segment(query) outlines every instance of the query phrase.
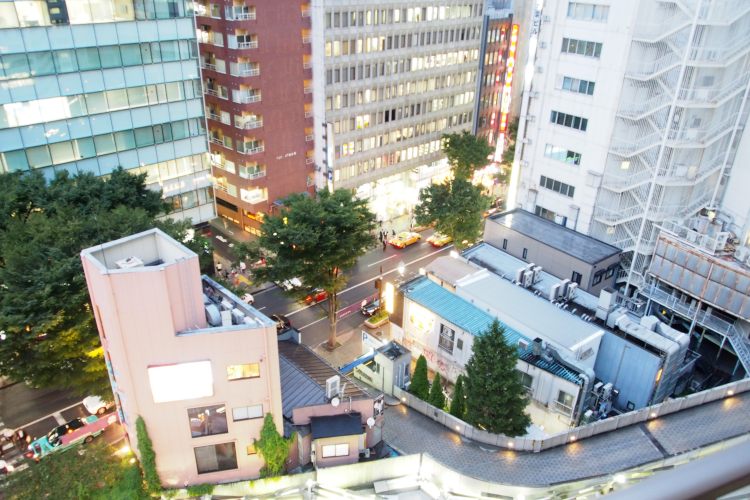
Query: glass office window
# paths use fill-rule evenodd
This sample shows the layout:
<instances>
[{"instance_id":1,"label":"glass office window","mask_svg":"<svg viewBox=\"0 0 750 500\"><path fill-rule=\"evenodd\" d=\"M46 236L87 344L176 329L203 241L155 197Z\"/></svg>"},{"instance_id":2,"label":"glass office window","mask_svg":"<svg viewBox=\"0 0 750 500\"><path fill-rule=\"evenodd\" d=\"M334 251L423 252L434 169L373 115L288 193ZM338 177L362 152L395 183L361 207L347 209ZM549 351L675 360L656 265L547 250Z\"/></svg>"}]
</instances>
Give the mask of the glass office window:
<instances>
[{"instance_id":1,"label":"glass office window","mask_svg":"<svg viewBox=\"0 0 750 500\"><path fill-rule=\"evenodd\" d=\"M106 95L107 103L109 111L113 111L122 109L126 109L129 107L127 91L126 89L120 89L114 90L106 91Z\"/></svg>"},{"instance_id":2,"label":"glass office window","mask_svg":"<svg viewBox=\"0 0 750 500\"><path fill-rule=\"evenodd\" d=\"M40 76L54 74L55 72L55 68L53 58L51 52L32 52L28 54L29 65L32 76Z\"/></svg>"},{"instance_id":3,"label":"glass office window","mask_svg":"<svg viewBox=\"0 0 750 500\"><path fill-rule=\"evenodd\" d=\"M148 105L148 99L146 93L146 87L141 86L139 87L134 87L127 89L128 100L131 107L144 106Z\"/></svg>"},{"instance_id":4,"label":"glass office window","mask_svg":"<svg viewBox=\"0 0 750 500\"><path fill-rule=\"evenodd\" d=\"M77 62L74 50L58 50L53 52L55 64L58 73L63 73L74 72L78 70Z\"/></svg>"},{"instance_id":5,"label":"glass office window","mask_svg":"<svg viewBox=\"0 0 750 500\"><path fill-rule=\"evenodd\" d=\"M96 149L97 155L102 155L116 152L116 149L114 139L111 134L103 134L94 137L94 141Z\"/></svg>"},{"instance_id":6,"label":"glass office window","mask_svg":"<svg viewBox=\"0 0 750 500\"><path fill-rule=\"evenodd\" d=\"M2 57L3 66L6 76L10 78L27 78L30 74L30 70L26 54L7 54Z\"/></svg>"},{"instance_id":7,"label":"glass office window","mask_svg":"<svg viewBox=\"0 0 750 500\"><path fill-rule=\"evenodd\" d=\"M154 62L152 54L152 44L144 43L139 46L141 53L141 57L143 64L149 64Z\"/></svg>"},{"instance_id":8,"label":"glass office window","mask_svg":"<svg viewBox=\"0 0 750 500\"><path fill-rule=\"evenodd\" d=\"M73 150L73 146L71 141L64 141L66 142L55 143L49 145L53 163L58 164L74 161L77 159Z\"/></svg>"},{"instance_id":9,"label":"glass office window","mask_svg":"<svg viewBox=\"0 0 750 500\"><path fill-rule=\"evenodd\" d=\"M51 165L52 161L49 151L48 147L45 145L41 146L29 148L26 149L26 154L29 166L32 168L39 168Z\"/></svg>"},{"instance_id":10,"label":"glass office window","mask_svg":"<svg viewBox=\"0 0 750 500\"><path fill-rule=\"evenodd\" d=\"M165 85L166 89L167 99L168 102L178 101L184 99L183 91L183 87L182 82L172 82Z\"/></svg>"},{"instance_id":11,"label":"glass office window","mask_svg":"<svg viewBox=\"0 0 750 500\"><path fill-rule=\"evenodd\" d=\"M226 410L224 405L208 406L187 409L191 433L192 438L227 433L228 429Z\"/></svg>"},{"instance_id":12,"label":"glass office window","mask_svg":"<svg viewBox=\"0 0 750 500\"><path fill-rule=\"evenodd\" d=\"M98 92L89 94L85 95L86 104L89 114L103 113L107 111L107 103L103 92Z\"/></svg>"},{"instance_id":13,"label":"glass office window","mask_svg":"<svg viewBox=\"0 0 750 500\"><path fill-rule=\"evenodd\" d=\"M45 1L34 0L32 1L16 0L15 3L20 25L21 27L42 26L48 25L50 24L48 12L48 7Z\"/></svg>"},{"instance_id":14,"label":"glass office window","mask_svg":"<svg viewBox=\"0 0 750 500\"><path fill-rule=\"evenodd\" d=\"M96 156L96 151L93 138L87 137L88 138L83 138L73 141L75 145L75 149L79 159L91 158Z\"/></svg>"},{"instance_id":15,"label":"glass office window","mask_svg":"<svg viewBox=\"0 0 750 500\"><path fill-rule=\"evenodd\" d=\"M149 85L146 87L146 91L148 98L149 105L150 104L156 104L159 102L158 99L156 87L155 85Z\"/></svg>"},{"instance_id":16,"label":"glass office window","mask_svg":"<svg viewBox=\"0 0 750 500\"><path fill-rule=\"evenodd\" d=\"M99 54L102 68L107 68L120 67L122 64L122 60L120 50L117 46L106 46L102 47L99 47Z\"/></svg>"},{"instance_id":17,"label":"glass office window","mask_svg":"<svg viewBox=\"0 0 750 500\"><path fill-rule=\"evenodd\" d=\"M83 95L76 95L67 97L67 104L70 115L72 117L82 116L87 114L87 109L85 104L85 100Z\"/></svg>"},{"instance_id":18,"label":"glass office window","mask_svg":"<svg viewBox=\"0 0 750 500\"><path fill-rule=\"evenodd\" d=\"M123 65L126 66L140 65L143 62L140 45L136 44L131 44L127 45L122 45L120 48L122 59Z\"/></svg>"},{"instance_id":19,"label":"glass office window","mask_svg":"<svg viewBox=\"0 0 750 500\"><path fill-rule=\"evenodd\" d=\"M118 151L122 151L135 148L136 146L135 142L135 138L132 130L127 130L114 133L115 143Z\"/></svg>"},{"instance_id":20,"label":"glass office window","mask_svg":"<svg viewBox=\"0 0 750 500\"><path fill-rule=\"evenodd\" d=\"M0 28L9 28L18 27L19 23L14 4L11 1L10 3L2 2L0 5Z\"/></svg>"},{"instance_id":21,"label":"glass office window","mask_svg":"<svg viewBox=\"0 0 750 500\"><path fill-rule=\"evenodd\" d=\"M161 43L161 58L163 62L176 61L180 59L179 47L177 41L165 41Z\"/></svg>"},{"instance_id":22,"label":"glass office window","mask_svg":"<svg viewBox=\"0 0 750 500\"><path fill-rule=\"evenodd\" d=\"M80 48L76 50L77 54L78 66L81 71L88 70L100 69L99 52L97 48L94 47L90 48Z\"/></svg>"},{"instance_id":23,"label":"glass office window","mask_svg":"<svg viewBox=\"0 0 750 500\"><path fill-rule=\"evenodd\" d=\"M29 164L24 150L17 150L3 153L3 161L5 170L9 172L24 171L29 169Z\"/></svg>"},{"instance_id":24,"label":"glass office window","mask_svg":"<svg viewBox=\"0 0 750 500\"><path fill-rule=\"evenodd\" d=\"M153 128L149 126L150 127L145 127L134 129L135 138L136 146L140 147L152 145L154 144L154 135Z\"/></svg>"}]
</instances>

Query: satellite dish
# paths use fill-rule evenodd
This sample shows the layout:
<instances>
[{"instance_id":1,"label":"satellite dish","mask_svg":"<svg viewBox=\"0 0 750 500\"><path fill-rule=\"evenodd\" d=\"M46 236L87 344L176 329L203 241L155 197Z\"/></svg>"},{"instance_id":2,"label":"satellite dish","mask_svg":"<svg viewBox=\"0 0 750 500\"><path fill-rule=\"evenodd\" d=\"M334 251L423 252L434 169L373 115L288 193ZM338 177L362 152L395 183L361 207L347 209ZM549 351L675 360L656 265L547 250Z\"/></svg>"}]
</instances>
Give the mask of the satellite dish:
<instances>
[{"instance_id":1,"label":"satellite dish","mask_svg":"<svg viewBox=\"0 0 750 500\"><path fill-rule=\"evenodd\" d=\"M335 397L331 399L331 405L334 407L338 407L340 403L340 399L337 397Z\"/></svg>"},{"instance_id":2,"label":"satellite dish","mask_svg":"<svg viewBox=\"0 0 750 500\"><path fill-rule=\"evenodd\" d=\"M373 427L375 424L375 420L373 417L369 417L366 422L369 428L373 428Z\"/></svg>"}]
</instances>

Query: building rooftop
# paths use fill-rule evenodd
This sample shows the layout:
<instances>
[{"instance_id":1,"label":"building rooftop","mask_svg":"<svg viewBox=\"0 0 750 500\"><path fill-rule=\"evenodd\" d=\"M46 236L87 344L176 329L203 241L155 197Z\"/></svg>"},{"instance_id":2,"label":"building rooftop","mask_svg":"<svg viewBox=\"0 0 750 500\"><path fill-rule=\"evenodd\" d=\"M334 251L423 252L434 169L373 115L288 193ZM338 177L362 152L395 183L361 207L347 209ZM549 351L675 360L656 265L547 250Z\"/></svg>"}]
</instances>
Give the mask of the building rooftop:
<instances>
[{"instance_id":1,"label":"building rooftop","mask_svg":"<svg viewBox=\"0 0 750 500\"><path fill-rule=\"evenodd\" d=\"M327 403L325 391L326 380L336 375L341 377L342 396L357 399L372 397L369 393L350 379L340 373L306 346L286 340L278 342L280 366L282 401L282 411L285 417L291 418L292 412L295 408L318 405Z\"/></svg>"},{"instance_id":2,"label":"building rooftop","mask_svg":"<svg viewBox=\"0 0 750 500\"><path fill-rule=\"evenodd\" d=\"M510 211L494 215L488 219L493 222L504 226L528 237L537 240L542 244L572 256L581 261L591 264L595 264L622 251L618 248L586 235L580 233L521 209L517 208Z\"/></svg>"},{"instance_id":3,"label":"building rooftop","mask_svg":"<svg viewBox=\"0 0 750 500\"><path fill-rule=\"evenodd\" d=\"M312 437L314 439L363 434L364 430L361 421L361 415L358 411L330 416L319 416L310 418L311 423Z\"/></svg>"},{"instance_id":4,"label":"building rooftop","mask_svg":"<svg viewBox=\"0 0 750 500\"><path fill-rule=\"evenodd\" d=\"M449 256L443 256L437 258L430 262L426 268L427 272L431 274L453 287L455 287L456 282L462 278L477 271L477 267L470 264L470 263L459 260Z\"/></svg>"},{"instance_id":5,"label":"building rooftop","mask_svg":"<svg viewBox=\"0 0 750 500\"><path fill-rule=\"evenodd\" d=\"M156 271L163 267L188 258L197 257L195 253L159 229L155 228L85 249L81 251L82 258L88 258L103 270L110 272L141 272Z\"/></svg>"},{"instance_id":6,"label":"building rooftop","mask_svg":"<svg viewBox=\"0 0 750 500\"><path fill-rule=\"evenodd\" d=\"M478 336L485 332L496 318L452 292L442 287L425 277L421 277L406 283L402 289L405 296L411 300L434 312L440 316L473 335ZM508 344L519 346L519 358L544 370L575 383L580 383L579 372L568 368L564 365L554 360L549 360L532 354L532 343L530 339L511 326L502 318L498 318L505 331L505 339ZM537 298L529 295L529 300Z\"/></svg>"}]
</instances>

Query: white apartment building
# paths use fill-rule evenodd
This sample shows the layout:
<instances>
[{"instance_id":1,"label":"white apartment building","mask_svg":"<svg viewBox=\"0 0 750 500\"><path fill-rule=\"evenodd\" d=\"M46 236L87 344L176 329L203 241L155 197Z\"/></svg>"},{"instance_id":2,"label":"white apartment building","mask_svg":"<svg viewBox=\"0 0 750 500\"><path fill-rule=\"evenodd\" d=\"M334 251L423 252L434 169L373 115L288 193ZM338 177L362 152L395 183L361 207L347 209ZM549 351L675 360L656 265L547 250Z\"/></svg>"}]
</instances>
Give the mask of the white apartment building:
<instances>
[{"instance_id":1,"label":"white apartment building","mask_svg":"<svg viewBox=\"0 0 750 500\"><path fill-rule=\"evenodd\" d=\"M312 24L316 183L319 188L353 188L360 198L369 200L370 206L380 220L391 220L408 213L418 200L419 189L449 173L441 149L440 139L443 134L470 130L472 125L481 38L483 2L477 0L399 1L383 4L367 0L312 0Z\"/></svg>"},{"instance_id":2,"label":"white apartment building","mask_svg":"<svg viewBox=\"0 0 750 500\"><path fill-rule=\"evenodd\" d=\"M146 173L148 187L161 188L172 209L168 216L202 223L216 214L210 184L203 104L192 2L183 0L118 0L4 1L0 2L0 172L40 170L50 179L58 171L90 172L98 176L106 176L119 166L133 173Z\"/></svg>"},{"instance_id":3,"label":"white apartment building","mask_svg":"<svg viewBox=\"0 0 750 500\"><path fill-rule=\"evenodd\" d=\"M514 176L517 189L514 204L624 249L626 273L620 274L620 283L642 286L661 222L667 219L685 219L706 208L713 209L720 205L747 116L747 95L750 88L750 2L739 0L664 0L602 1L539 0L530 32L538 34L531 86L524 95Z\"/></svg>"}]
</instances>

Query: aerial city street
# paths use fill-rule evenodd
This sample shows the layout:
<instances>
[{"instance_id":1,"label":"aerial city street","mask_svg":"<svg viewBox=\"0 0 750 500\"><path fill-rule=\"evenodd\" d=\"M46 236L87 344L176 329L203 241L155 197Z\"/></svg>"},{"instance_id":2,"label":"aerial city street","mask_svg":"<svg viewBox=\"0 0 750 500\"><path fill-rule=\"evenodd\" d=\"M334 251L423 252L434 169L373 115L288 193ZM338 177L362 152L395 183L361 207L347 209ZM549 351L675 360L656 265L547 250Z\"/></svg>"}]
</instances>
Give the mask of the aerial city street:
<instances>
[{"instance_id":1,"label":"aerial city street","mask_svg":"<svg viewBox=\"0 0 750 500\"><path fill-rule=\"evenodd\" d=\"M750 133L750 1L741 0L444 0L382 3L346 0L2 0L0 15L0 499L266 498L531 499L657 499L750 498Z\"/></svg>"}]
</instances>

